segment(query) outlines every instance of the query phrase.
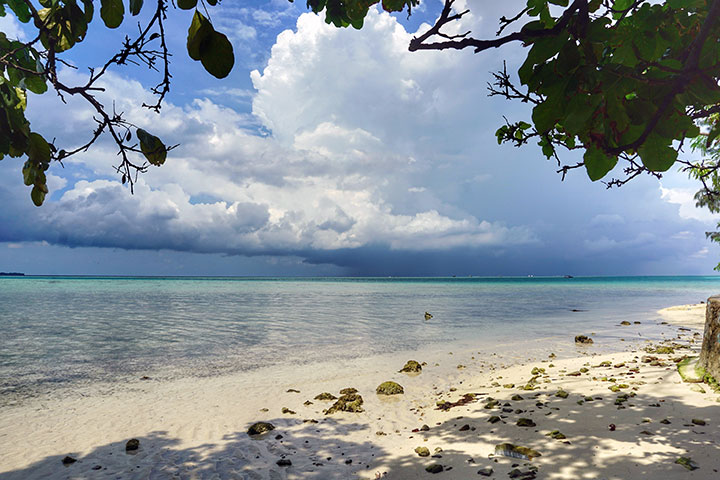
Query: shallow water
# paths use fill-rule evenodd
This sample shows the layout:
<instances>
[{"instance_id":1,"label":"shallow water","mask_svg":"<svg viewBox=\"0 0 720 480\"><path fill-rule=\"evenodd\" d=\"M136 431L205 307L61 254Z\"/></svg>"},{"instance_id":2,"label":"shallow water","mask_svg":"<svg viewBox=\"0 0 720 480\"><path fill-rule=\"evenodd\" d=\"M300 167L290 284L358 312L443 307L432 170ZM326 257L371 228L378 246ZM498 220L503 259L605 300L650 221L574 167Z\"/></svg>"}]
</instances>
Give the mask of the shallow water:
<instances>
[{"instance_id":1,"label":"shallow water","mask_svg":"<svg viewBox=\"0 0 720 480\"><path fill-rule=\"evenodd\" d=\"M114 380L148 374L168 378L193 375L203 376L281 364L292 364L357 357L464 342L482 348L515 341L598 331L601 338L616 336L612 327L624 319L655 324L656 310L673 305L699 302L720 291L720 277L470 278L403 279L399 278L149 278L105 277L0 277L0 395L32 394L82 383ZM642 332L648 339L660 333L649 326ZM423 319L425 310L435 315L429 322Z\"/></svg>"}]
</instances>

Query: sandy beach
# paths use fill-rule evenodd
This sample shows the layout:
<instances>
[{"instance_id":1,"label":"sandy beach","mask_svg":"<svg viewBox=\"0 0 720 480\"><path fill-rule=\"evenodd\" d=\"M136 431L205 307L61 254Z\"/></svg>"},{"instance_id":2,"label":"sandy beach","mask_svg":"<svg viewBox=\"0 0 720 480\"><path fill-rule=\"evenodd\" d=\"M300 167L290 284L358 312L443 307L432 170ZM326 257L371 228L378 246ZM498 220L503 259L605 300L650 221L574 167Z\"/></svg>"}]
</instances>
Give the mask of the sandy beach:
<instances>
[{"instance_id":1,"label":"sandy beach","mask_svg":"<svg viewBox=\"0 0 720 480\"><path fill-rule=\"evenodd\" d=\"M536 478L561 479L714 478L720 475L720 431L716 424L720 416L720 396L707 385L682 383L673 359L698 353L704 321L704 304L668 308L658 312L657 323L667 340L650 345L638 332L642 325L617 325L627 349L619 353L597 354L598 344L579 346L572 340L577 331L561 337L568 347L557 351L557 344L516 346L492 352L440 350L414 353L425 364L419 375L398 372L409 358L407 353L329 364L300 365L206 378L189 378L167 382L149 378L126 385L101 385L58 396L32 398L0 409L0 479L161 479L165 478L212 479L287 479ZM340 398L340 390L353 386L363 398L362 412L323 414L335 401L314 399L323 391ZM496 455L496 446L505 442L534 450L530 459ZM387 380L403 385L403 395L376 395L376 387ZM248 428L258 421L269 422L275 429L259 435L248 435ZM691 471L675 461L688 456L697 468ZM648 353L659 345L673 346L673 353ZM127 440L139 439L139 449L126 453ZM77 461L66 465L62 461L67 455Z\"/></svg>"}]
</instances>

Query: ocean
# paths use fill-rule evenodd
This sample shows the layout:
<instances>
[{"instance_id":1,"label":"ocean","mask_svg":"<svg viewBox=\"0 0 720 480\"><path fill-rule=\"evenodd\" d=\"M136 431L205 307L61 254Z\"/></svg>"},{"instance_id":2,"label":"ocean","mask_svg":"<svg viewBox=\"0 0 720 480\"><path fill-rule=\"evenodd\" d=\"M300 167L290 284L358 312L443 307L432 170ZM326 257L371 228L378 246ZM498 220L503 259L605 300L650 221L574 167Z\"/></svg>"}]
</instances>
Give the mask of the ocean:
<instances>
[{"instance_id":1,"label":"ocean","mask_svg":"<svg viewBox=\"0 0 720 480\"><path fill-rule=\"evenodd\" d=\"M480 350L516 342L553 338L565 340L577 334L595 333L598 345L611 350L622 333L615 327L621 320L640 321L646 327L639 335L650 340L660 335L656 310L669 306L703 301L720 291L720 277L650 277L380 278L59 277L26 276L0 278L0 399L28 395L95 382L114 382L146 375L158 378L216 375L265 367L332 361L427 348L442 348L464 343ZM426 310L434 316L430 321L423 319Z\"/></svg>"}]
</instances>

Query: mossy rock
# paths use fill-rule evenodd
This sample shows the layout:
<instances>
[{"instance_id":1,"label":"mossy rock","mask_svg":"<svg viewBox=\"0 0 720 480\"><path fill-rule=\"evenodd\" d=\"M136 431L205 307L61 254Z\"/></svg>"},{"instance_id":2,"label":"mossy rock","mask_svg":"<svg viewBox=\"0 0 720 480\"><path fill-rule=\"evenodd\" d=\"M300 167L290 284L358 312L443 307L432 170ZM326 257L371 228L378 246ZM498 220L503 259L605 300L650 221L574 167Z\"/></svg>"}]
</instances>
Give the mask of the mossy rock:
<instances>
[{"instance_id":1,"label":"mossy rock","mask_svg":"<svg viewBox=\"0 0 720 480\"><path fill-rule=\"evenodd\" d=\"M326 401L336 400L337 398L332 394L328 392L322 392L324 393L319 394L314 397L315 400Z\"/></svg>"},{"instance_id":2,"label":"mossy rock","mask_svg":"<svg viewBox=\"0 0 720 480\"><path fill-rule=\"evenodd\" d=\"M420 363L414 360L410 360L406 362L406 363L400 371L400 372L409 373L419 373L422 371L422 367Z\"/></svg>"},{"instance_id":3,"label":"mossy rock","mask_svg":"<svg viewBox=\"0 0 720 480\"><path fill-rule=\"evenodd\" d=\"M140 440L134 438L129 440L126 443L125 450L128 451L134 451L138 450L140 445Z\"/></svg>"},{"instance_id":4,"label":"mossy rock","mask_svg":"<svg viewBox=\"0 0 720 480\"><path fill-rule=\"evenodd\" d=\"M425 469L428 473L432 473L434 474L443 472L444 469L442 465L438 464L432 464L425 467Z\"/></svg>"},{"instance_id":5,"label":"mossy rock","mask_svg":"<svg viewBox=\"0 0 720 480\"><path fill-rule=\"evenodd\" d=\"M585 335L579 335L575 337L575 343L587 345L595 343L592 339Z\"/></svg>"},{"instance_id":6,"label":"mossy rock","mask_svg":"<svg viewBox=\"0 0 720 480\"><path fill-rule=\"evenodd\" d=\"M525 418L519 418L516 423L517 426L524 427L534 427L536 426L535 422L531 419Z\"/></svg>"},{"instance_id":7,"label":"mossy rock","mask_svg":"<svg viewBox=\"0 0 720 480\"><path fill-rule=\"evenodd\" d=\"M565 399L569 396L568 392L567 392L563 390L558 390L555 395L556 397Z\"/></svg>"},{"instance_id":8,"label":"mossy rock","mask_svg":"<svg viewBox=\"0 0 720 480\"><path fill-rule=\"evenodd\" d=\"M339 393L342 395L353 394L358 393L358 391L357 389L352 387L341 389Z\"/></svg>"},{"instance_id":9,"label":"mossy rock","mask_svg":"<svg viewBox=\"0 0 720 480\"><path fill-rule=\"evenodd\" d=\"M531 375L537 375L544 374L545 372L545 368L534 367L531 371Z\"/></svg>"},{"instance_id":10,"label":"mossy rock","mask_svg":"<svg viewBox=\"0 0 720 480\"><path fill-rule=\"evenodd\" d=\"M586 373L590 370L588 369L589 368L583 367L578 370L582 373Z\"/></svg>"},{"instance_id":11,"label":"mossy rock","mask_svg":"<svg viewBox=\"0 0 720 480\"><path fill-rule=\"evenodd\" d=\"M677 363L678 372L684 382L691 383L703 383L706 373L704 368L698 364L699 357L688 357Z\"/></svg>"},{"instance_id":12,"label":"mossy rock","mask_svg":"<svg viewBox=\"0 0 720 480\"><path fill-rule=\"evenodd\" d=\"M689 457L679 457L674 463L681 465L690 471L698 469L700 467Z\"/></svg>"},{"instance_id":13,"label":"mossy rock","mask_svg":"<svg viewBox=\"0 0 720 480\"><path fill-rule=\"evenodd\" d=\"M498 416L494 415L490 417L489 417L487 421L492 424L493 424L497 423L501 421L501 418Z\"/></svg>"},{"instance_id":14,"label":"mossy rock","mask_svg":"<svg viewBox=\"0 0 720 480\"><path fill-rule=\"evenodd\" d=\"M404 390L402 386L395 382L391 381L387 381L380 384L376 389L376 393L380 395L392 395L403 394Z\"/></svg>"},{"instance_id":15,"label":"mossy rock","mask_svg":"<svg viewBox=\"0 0 720 480\"><path fill-rule=\"evenodd\" d=\"M552 437L550 438L561 440L566 439L566 436L559 431L558 430L554 430L549 433L545 435L548 436Z\"/></svg>"},{"instance_id":16,"label":"mossy rock","mask_svg":"<svg viewBox=\"0 0 720 480\"><path fill-rule=\"evenodd\" d=\"M690 421L693 423L693 424L701 426L705 426L706 425L706 421L701 419L695 419L695 418Z\"/></svg>"},{"instance_id":17,"label":"mossy rock","mask_svg":"<svg viewBox=\"0 0 720 480\"><path fill-rule=\"evenodd\" d=\"M502 443L495 446L495 455L503 456L528 460L531 460L536 457L540 457L542 455L537 451L528 447L519 446L509 443Z\"/></svg>"},{"instance_id":18,"label":"mossy rock","mask_svg":"<svg viewBox=\"0 0 720 480\"><path fill-rule=\"evenodd\" d=\"M288 414L292 415L296 414L296 412L292 410L287 407L282 407L281 412L284 414Z\"/></svg>"},{"instance_id":19,"label":"mossy rock","mask_svg":"<svg viewBox=\"0 0 720 480\"><path fill-rule=\"evenodd\" d=\"M521 396L522 395L517 394L516 394L511 397L511 400L516 401L521 401L525 399Z\"/></svg>"},{"instance_id":20,"label":"mossy rock","mask_svg":"<svg viewBox=\"0 0 720 480\"><path fill-rule=\"evenodd\" d=\"M340 396L337 400L325 413L327 415L341 411L353 413L360 413L364 411L363 407L362 409L363 401L362 397L359 394L353 393Z\"/></svg>"},{"instance_id":21,"label":"mossy rock","mask_svg":"<svg viewBox=\"0 0 720 480\"><path fill-rule=\"evenodd\" d=\"M489 400L484 406L485 409L492 409L498 407L500 402L498 400L494 399L489 399Z\"/></svg>"},{"instance_id":22,"label":"mossy rock","mask_svg":"<svg viewBox=\"0 0 720 480\"><path fill-rule=\"evenodd\" d=\"M620 325L627 326L628 326L632 324L628 321L622 321L621 320Z\"/></svg>"},{"instance_id":23,"label":"mossy rock","mask_svg":"<svg viewBox=\"0 0 720 480\"><path fill-rule=\"evenodd\" d=\"M266 422L257 422L250 426L247 432L248 435L258 435L275 429L274 425L270 423Z\"/></svg>"},{"instance_id":24,"label":"mossy rock","mask_svg":"<svg viewBox=\"0 0 720 480\"><path fill-rule=\"evenodd\" d=\"M420 446L414 449L418 456L422 457L426 457L430 456L430 452L428 448Z\"/></svg>"}]
</instances>

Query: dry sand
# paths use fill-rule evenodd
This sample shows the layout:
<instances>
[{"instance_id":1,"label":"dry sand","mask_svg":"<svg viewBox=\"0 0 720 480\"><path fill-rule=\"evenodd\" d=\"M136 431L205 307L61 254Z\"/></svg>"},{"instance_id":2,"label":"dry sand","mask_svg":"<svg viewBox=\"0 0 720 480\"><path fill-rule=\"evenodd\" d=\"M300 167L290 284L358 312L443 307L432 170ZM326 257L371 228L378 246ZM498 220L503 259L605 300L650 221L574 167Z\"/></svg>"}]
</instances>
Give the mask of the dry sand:
<instances>
[{"instance_id":1,"label":"dry sand","mask_svg":"<svg viewBox=\"0 0 720 480\"><path fill-rule=\"evenodd\" d=\"M705 309L682 306L661 311L657 321L678 322L683 326L665 325L667 342L681 345L672 355L649 354L639 349L647 344L641 339L627 342L627 352L597 355L601 345L575 346L571 335L562 341L569 346L564 353L553 344L521 344L493 353L468 350L415 352L416 360L428 362L421 374L413 376L397 372L409 357L401 354L322 365L294 366L209 378L192 378L172 381L140 380L133 384L96 386L56 397L39 397L0 409L0 479L185 479L335 479L488 478L477 474L480 469L493 468L490 478L506 479L514 468L528 480L536 467L539 479L699 479L720 478L720 406L718 393L682 382L671 359L698 351ZM322 414L332 403L312 399L320 392L338 393L344 387L356 387L364 399L364 413ZM495 446L503 441L533 448L543 455L530 461L494 455ZM406 393L390 397L376 395L375 386L388 379L401 383ZM276 429L252 439L246 432L255 421L270 421ZM457 401L466 393L475 393L475 401L443 411L436 408L437 401ZM617 327L628 339L639 337L642 324ZM533 366L546 369L536 380L536 390L520 390L532 377ZM673 462L681 456L691 457L699 468L692 472ZM125 442L132 437L141 440L136 453L125 453ZM427 447L435 457L418 457L415 447ZM424 470L429 465L440 464L444 471L435 475ZM516 426L518 418L532 419L534 427ZM545 435L557 429L567 438L556 440ZM619 406L615 402L621 393L635 394ZM489 396L500 401L497 408L485 408ZM61 461L68 454L79 461L65 467ZM643 363L643 355L653 355L659 360ZM277 466L282 457L291 461L291 466ZM502 418L497 424L487 422L493 414ZM568 393L567 399L555 396L560 389ZM609 389L612 385L623 386L617 394ZM706 425L695 425L693 419L704 420ZM548 359L551 348L559 358ZM282 406L295 412L282 414ZM428 431L416 431L425 424Z\"/></svg>"}]
</instances>

